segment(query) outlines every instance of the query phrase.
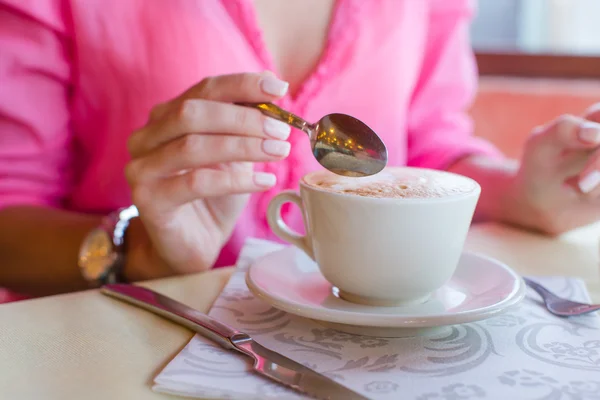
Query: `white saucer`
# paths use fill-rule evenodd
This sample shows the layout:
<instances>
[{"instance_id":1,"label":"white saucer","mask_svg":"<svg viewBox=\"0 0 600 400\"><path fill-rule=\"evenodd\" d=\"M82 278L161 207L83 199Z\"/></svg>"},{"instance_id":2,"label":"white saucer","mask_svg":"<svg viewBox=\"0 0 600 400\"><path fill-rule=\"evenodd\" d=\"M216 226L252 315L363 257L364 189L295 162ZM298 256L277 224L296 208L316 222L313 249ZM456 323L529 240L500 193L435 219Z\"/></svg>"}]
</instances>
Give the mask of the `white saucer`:
<instances>
[{"instance_id":1,"label":"white saucer","mask_svg":"<svg viewBox=\"0 0 600 400\"><path fill-rule=\"evenodd\" d=\"M438 333L441 327L447 329L452 325L482 320L500 313L519 302L525 296L525 285L521 278L510 268L497 260L473 253L463 253L456 271L450 280L433 294L432 298L423 304L400 307L377 307L351 303L334 295L335 289L321 274L316 263L300 250L291 246L271 253L255 261L247 273L246 282L253 294L276 308L293 314L312 319L346 332L381 337L399 337Z\"/></svg>"}]
</instances>

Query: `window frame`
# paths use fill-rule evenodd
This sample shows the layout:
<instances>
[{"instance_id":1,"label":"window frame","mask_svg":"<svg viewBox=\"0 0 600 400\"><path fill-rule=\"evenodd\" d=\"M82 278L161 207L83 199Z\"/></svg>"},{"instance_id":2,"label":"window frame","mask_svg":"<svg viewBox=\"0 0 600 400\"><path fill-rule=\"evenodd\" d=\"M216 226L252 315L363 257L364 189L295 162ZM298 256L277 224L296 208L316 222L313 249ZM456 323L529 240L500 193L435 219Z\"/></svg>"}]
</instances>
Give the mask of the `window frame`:
<instances>
[{"instance_id":1,"label":"window frame","mask_svg":"<svg viewBox=\"0 0 600 400\"><path fill-rule=\"evenodd\" d=\"M600 79L600 56L572 55L566 54L533 53L499 52L475 50L475 55L477 62L480 76L508 76L531 77L560 78L591 79Z\"/></svg>"}]
</instances>

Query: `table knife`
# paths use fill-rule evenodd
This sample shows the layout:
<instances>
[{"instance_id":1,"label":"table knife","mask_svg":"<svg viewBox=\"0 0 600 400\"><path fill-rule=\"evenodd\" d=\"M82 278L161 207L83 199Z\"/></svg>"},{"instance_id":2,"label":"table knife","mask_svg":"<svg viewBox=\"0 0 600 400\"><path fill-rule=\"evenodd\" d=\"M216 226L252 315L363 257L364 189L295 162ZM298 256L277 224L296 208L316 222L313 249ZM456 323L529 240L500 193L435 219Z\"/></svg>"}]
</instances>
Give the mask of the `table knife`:
<instances>
[{"instance_id":1,"label":"table knife","mask_svg":"<svg viewBox=\"0 0 600 400\"><path fill-rule=\"evenodd\" d=\"M252 358L254 362L253 369L257 373L306 395L319 399L367 400L367 398L355 392L327 377L311 369L257 343L247 334L234 329L214 319L175 300L146 288L128 284L108 284L101 287L101 292L106 295L129 303L147 310L188 328L214 341L226 349L235 350Z\"/></svg>"}]
</instances>

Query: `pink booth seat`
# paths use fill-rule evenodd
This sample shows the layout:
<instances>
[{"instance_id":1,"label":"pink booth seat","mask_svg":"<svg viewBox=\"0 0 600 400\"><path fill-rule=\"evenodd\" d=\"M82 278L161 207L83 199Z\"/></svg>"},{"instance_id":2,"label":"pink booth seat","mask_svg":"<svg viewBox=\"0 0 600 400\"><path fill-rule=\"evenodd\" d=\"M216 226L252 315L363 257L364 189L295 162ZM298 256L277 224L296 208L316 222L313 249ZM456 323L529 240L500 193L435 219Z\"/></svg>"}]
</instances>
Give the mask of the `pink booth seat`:
<instances>
[{"instance_id":1,"label":"pink booth seat","mask_svg":"<svg viewBox=\"0 0 600 400\"><path fill-rule=\"evenodd\" d=\"M486 138L496 145L506 154L512 157L519 157L524 144L532 128L550 121L560 115L566 113L581 115L589 106L600 101L600 81L594 80L567 80L532 78L495 77L481 77L479 83L479 91L476 100L471 109L471 115L475 122L475 135Z\"/></svg>"}]
</instances>

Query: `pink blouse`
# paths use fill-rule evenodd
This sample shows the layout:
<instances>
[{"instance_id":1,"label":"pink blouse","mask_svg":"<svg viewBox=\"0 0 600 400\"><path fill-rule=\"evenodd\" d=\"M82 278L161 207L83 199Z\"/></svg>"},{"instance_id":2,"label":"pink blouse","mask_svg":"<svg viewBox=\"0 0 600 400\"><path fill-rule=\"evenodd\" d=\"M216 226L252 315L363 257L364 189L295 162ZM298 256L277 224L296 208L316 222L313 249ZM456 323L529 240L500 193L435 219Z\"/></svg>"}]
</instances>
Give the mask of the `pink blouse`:
<instances>
[{"instance_id":1,"label":"pink blouse","mask_svg":"<svg viewBox=\"0 0 600 400\"><path fill-rule=\"evenodd\" d=\"M145 123L151 106L175 96L208 75L269 70L277 71L261 35L251 0L0 0L0 207L23 204L57 207L88 213L105 213L130 203L130 195L123 172L128 156L125 144L128 134ZM279 105L312 121L327 113L340 112L353 115L369 124L387 143L391 165L410 165L440 169L462 156L475 153L498 154L490 144L472 136L471 122L465 111L475 92L477 75L467 30L474 9L470 0L338 0L330 26L326 48L318 64L298 90L280 101ZM255 168L277 174L278 185L266 193L253 196L216 265L232 264L246 237L274 238L265 221L265 209L270 198L282 189L294 188L302 174L320 167L313 159L305 133L294 131L291 136L292 150L288 160L276 163L257 164ZM301 217L297 209L290 208L284 218L301 231Z\"/></svg>"}]
</instances>

